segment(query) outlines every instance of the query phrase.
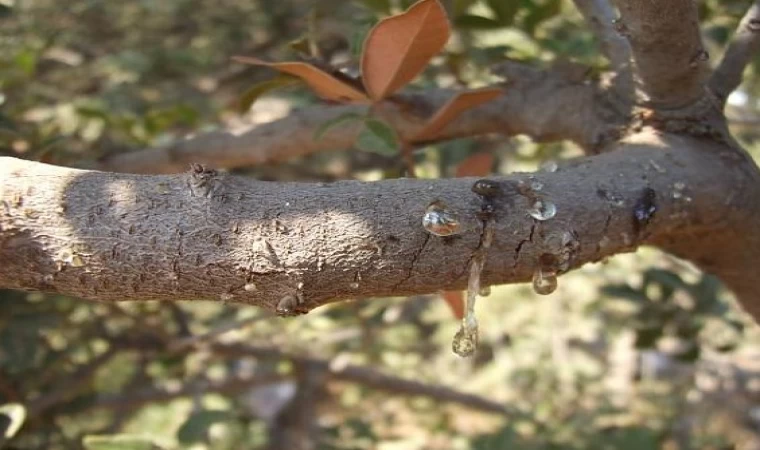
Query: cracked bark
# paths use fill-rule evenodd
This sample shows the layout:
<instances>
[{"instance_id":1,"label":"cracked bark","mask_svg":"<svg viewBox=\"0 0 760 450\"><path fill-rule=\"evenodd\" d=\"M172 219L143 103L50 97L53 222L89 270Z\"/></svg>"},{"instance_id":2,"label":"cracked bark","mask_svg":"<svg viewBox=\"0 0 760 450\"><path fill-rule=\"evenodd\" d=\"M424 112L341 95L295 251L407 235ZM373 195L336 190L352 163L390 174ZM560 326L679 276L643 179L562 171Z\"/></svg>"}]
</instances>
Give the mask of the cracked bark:
<instances>
[{"instance_id":1,"label":"cracked bark","mask_svg":"<svg viewBox=\"0 0 760 450\"><path fill-rule=\"evenodd\" d=\"M188 173L169 175L131 175L69 169L2 157L0 167L0 287L49 291L104 301L151 299L171 300L214 299L274 308L286 298L299 313L327 303L347 298L412 295L465 288L467 266L481 242L481 198L470 190L476 179L424 180L402 179L368 183L348 181L329 184L271 183L219 174L197 166ZM672 67L692 58L692 50L701 49L693 3L683 0L653 5L650 1L618 0L644 98L630 110L609 95L609 82L579 79L557 68L545 72L508 62L498 69L509 87L501 99L469 113L439 135L441 139L497 130L506 135L525 133L539 140L569 139L580 143L591 156L562 163L558 171L496 177L502 193L494 198L494 237L483 272L483 285L529 281L542 255L557 255L568 250L557 245L564 232L575 232L579 245L571 251L571 268L651 244L694 262L720 277L755 318L760 318L760 299L748 268L756 267L760 246L760 181L757 167L727 133L722 112L705 86L704 61L681 69ZM286 157L325 149L311 139L314 127L347 107L308 110L240 139L225 140L220 166L252 162L242 156L260 137L260 159L272 158L272 149L287 148ZM210 156L206 149L179 146L169 159L164 149L126 154L109 161L125 170L167 171ZM459 214L465 232L447 239L427 234L420 222L427 205L440 200ZM414 131L441 91L415 97L416 101L383 104L403 134ZM534 180L544 185L538 194L557 205L556 217L538 223L527 214L531 199L519 186ZM655 212L643 221L638 210L644 190L653 189ZM350 145L353 130L336 134L328 146ZM668 70L657 66L667 59Z\"/></svg>"}]
</instances>

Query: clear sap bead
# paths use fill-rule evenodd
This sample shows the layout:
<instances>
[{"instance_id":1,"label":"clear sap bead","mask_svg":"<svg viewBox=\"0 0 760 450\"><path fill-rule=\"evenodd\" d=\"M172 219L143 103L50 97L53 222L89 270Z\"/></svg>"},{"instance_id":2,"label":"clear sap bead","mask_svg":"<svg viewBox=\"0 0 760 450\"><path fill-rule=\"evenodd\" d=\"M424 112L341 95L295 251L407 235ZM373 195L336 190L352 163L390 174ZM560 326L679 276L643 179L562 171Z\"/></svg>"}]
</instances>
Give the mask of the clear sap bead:
<instances>
[{"instance_id":1,"label":"clear sap bead","mask_svg":"<svg viewBox=\"0 0 760 450\"><path fill-rule=\"evenodd\" d=\"M555 161L551 160L544 162L540 167L540 170L544 172L556 172L558 169L558 165Z\"/></svg>"},{"instance_id":2,"label":"clear sap bead","mask_svg":"<svg viewBox=\"0 0 760 450\"><path fill-rule=\"evenodd\" d=\"M430 233L439 236L450 236L462 232L460 220L456 213L447 209L445 205L441 202L433 202L427 208L422 220L423 227Z\"/></svg>"},{"instance_id":3,"label":"clear sap bead","mask_svg":"<svg viewBox=\"0 0 760 450\"><path fill-rule=\"evenodd\" d=\"M454 353L461 357L469 357L473 355L477 349L478 345L478 328L477 323L473 317L471 321L465 318L459 330L455 335L452 344L452 349Z\"/></svg>"},{"instance_id":4,"label":"clear sap bead","mask_svg":"<svg viewBox=\"0 0 760 450\"><path fill-rule=\"evenodd\" d=\"M534 291L538 294L543 295L548 295L554 292L558 285L556 273L552 271L548 271L538 268L534 271L532 283Z\"/></svg>"},{"instance_id":5,"label":"clear sap bead","mask_svg":"<svg viewBox=\"0 0 760 450\"><path fill-rule=\"evenodd\" d=\"M552 219L556 215L557 211L556 205L549 200L541 199L536 199L533 203L528 211L529 215L535 219L541 221Z\"/></svg>"}]
</instances>

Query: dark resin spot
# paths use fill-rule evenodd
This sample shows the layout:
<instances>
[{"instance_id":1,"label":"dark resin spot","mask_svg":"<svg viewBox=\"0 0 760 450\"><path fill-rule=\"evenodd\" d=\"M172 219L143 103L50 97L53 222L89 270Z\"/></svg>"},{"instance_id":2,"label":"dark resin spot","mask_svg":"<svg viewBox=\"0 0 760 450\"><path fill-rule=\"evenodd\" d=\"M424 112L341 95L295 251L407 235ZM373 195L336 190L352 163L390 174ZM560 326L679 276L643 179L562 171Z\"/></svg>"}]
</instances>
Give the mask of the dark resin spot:
<instances>
[{"instance_id":1,"label":"dark resin spot","mask_svg":"<svg viewBox=\"0 0 760 450\"><path fill-rule=\"evenodd\" d=\"M495 206L490 203L485 203L481 205L481 210L475 213L479 220L483 221L487 221L493 218L495 211Z\"/></svg>"},{"instance_id":2,"label":"dark resin spot","mask_svg":"<svg viewBox=\"0 0 760 450\"><path fill-rule=\"evenodd\" d=\"M637 233L639 232L650 223L657 210L656 199L656 192L650 188L645 188L642 192L634 207L633 215L634 221L634 228Z\"/></svg>"},{"instance_id":3,"label":"dark resin spot","mask_svg":"<svg viewBox=\"0 0 760 450\"><path fill-rule=\"evenodd\" d=\"M501 188L498 182L492 180L486 179L480 179L474 183L471 189L474 193L487 198L494 197L501 193Z\"/></svg>"}]
</instances>

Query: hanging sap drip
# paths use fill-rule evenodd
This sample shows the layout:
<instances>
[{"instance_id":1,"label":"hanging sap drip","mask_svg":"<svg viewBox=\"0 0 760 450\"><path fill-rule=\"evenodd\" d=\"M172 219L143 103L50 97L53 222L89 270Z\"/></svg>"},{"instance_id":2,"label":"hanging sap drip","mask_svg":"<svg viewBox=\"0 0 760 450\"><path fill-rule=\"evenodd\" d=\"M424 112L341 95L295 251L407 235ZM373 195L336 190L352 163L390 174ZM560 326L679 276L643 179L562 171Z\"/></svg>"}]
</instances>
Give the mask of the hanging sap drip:
<instances>
[{"instance_id":1,"label":"hanging sap drip","mask_svg":"<svg viewBox=\"0 0 760 450\"><path fill-rule=\"evenodd\" d=\"M480 292L480 279L483 266L485 262L485 254L481 253L473 258L470 267L466 300L466 308L460 329L454 337L452 348L455 353L462 357L468 357L474 354L478 345L478 324L475 315L475 306L477 298Z\"/></svg>"},{"instance_id":2,"label":"hanging sap drip","mask_svg":"<svg viewBox=\"0 0 760 450\"><path fill-rule=\"evenodd\" d=\"M548 295L554 292L558 285L556 272L552 270L543 269L540 267L534 271L532 282L533 288L536 293L542 295Z\"/></svg>"},{"instance_id":3,"label":"hanging sap drip","mask_svg":"<svg viewBox=\"0 0 760 450\"><path fill-rule=\"evenodd\" d=\"M491 287L489 286L484 286L482 287L481 288L479 294L482 297L486 297L490 295L491 293Z\"/></svg>"},{"instance_id":4,"label":"hanging sap drip","mask_svg":"<svg viewBox=\"0 0 760 450\"><path fill-rule=\"evenodd\" d=\"M457 214L447 208L443 202L439 201L433 201L427 208L422 220L423 227L432 234L439 236L449 236L461 233L462 231L461 223Z\"/></svg>"},{"instance_id":5,"label":"hanging sap drip","mask_svg":"<svg viewBox=\"0 0 760 450\"><path fill-rule=\"evenodd\" d=\"M580 251L581 245L577 233L566 231L561 234L560 248L557 257L556 268L558 273L563 273L568 271L575 256ZM547 267L546 265L542 265L542 267Z\"/></svg>"},{"instance_id":6,"label":"hanging sap drip","mask_svg":"<svg viewBox=\"0 0 760 450\"><path fill-rule=\"evenodd\" d=\"M478 335L477 322L469 325L462 324L462 325L455 335L452 344L452 349L454 353L461 357L469 357L473 355L477 349L478 343Z\"/></svg>"},{"instance_id":7,"label":"hanging sap drip","mask_svg":"<svg viewBox=\"0 0 760 450\"><path fill-rule=\"evenodd\" d=\"M530 216L537 220L541 221L545 221L554 218L557 212L556 205L550 201L546 199L540 198L536 198L533 202L528 212Z\"/></svg>"}]
</instances>

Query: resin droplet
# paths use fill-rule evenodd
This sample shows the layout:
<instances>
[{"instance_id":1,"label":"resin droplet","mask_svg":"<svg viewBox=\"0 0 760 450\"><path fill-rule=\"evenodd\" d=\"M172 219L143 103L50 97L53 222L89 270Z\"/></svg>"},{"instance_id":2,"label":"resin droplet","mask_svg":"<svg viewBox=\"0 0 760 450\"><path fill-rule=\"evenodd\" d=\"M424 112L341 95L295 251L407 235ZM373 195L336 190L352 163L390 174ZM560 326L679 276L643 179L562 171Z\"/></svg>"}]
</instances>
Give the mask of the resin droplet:
<instances>
[{"instance_id":1,"label":"resin droplet","mask_svg":"<svg viewBox=\"0 0 760 450\"><path fill-rule=\"evenodd\" d=\"M467 327L463 324L455 335L452 344L452 349L454 353L461 357L469 357L473 355L477 349L478 343L478 335L477 324L475 324L475 328Z\"/></svg>"},{"instance_id":2,"label":"resin droplet","mask_svg":"<svg viewBox=\"0 0 760 450\"><path fill-rule=\"evenodd\" d=\"M480 278L483 266L485 262L485 253L480 253L473 258L470 266L470 270L466 300L466 307L465 312L460 329L454 337L452 344L452 348L455 353L462 357L467 357L473 355L477 349L478 341L478 324L475 315L475 306L477 298L480 292Z\"/></svg>"},{"instance_id":3,"label":"resin droplet","mask_svg":"<svg viewBox=\"0 0 760 450\"><path fill-rule=\"evenodd\" d=\"M251 282L244 284L244 290L248 292L253 292L257 290L257 287L255 283Z\"/></svg>"},{"instance_id":4,"label":"resin droplet","mask_svg":"<svg viewBox=\"0 0 760 450\"><path fill-rule=\"evenodd\" d=\"M358 289L360 286L358 282L354 281L355 282L351 282L349 286L350 286L351 289Z\"/></svg>"},{"instance_id":5,"label":"resin droplet","mask_svg":"<svg viewBox=\"0 0 760 450\"><path fill-rule=\"evenodd\" d=\"M675 199L679 199L683 197L683 191L686 187L684 183L682 182L675 182L673 186L674 190L672 196Z\"/></svg>"},{"instance_id":6,"label":"resin droplet","mask_svg":"<svg viewBox=\"0 0 760 450\"><path fill-rule=\"evenodd\" d=\"M534 273L532 282L534 291L538 294L543 295L548 295L554 292L558 285L556 273L552 271L546 271L538 267Z\"/></svg>"},{"instance_id":7,"label":"resin droplet","mask_svg":"<svg viewBox=\"0 0 760 450\"><path fill-rule=\"evenodd\" d=\"M234 295L230 293L223 293L220 295L220 299L223 301L231 301L234 297Z\"/></svg>"},{"instance_id":8,"label":"resin droplet","mask_svg":"<svg viewBox=\"0 0 760 450\"><path fill-rule=\"evenodd\" d=\"M432 234L439 236L449 236L461 233L461 224L458 216L452 211L446 208L445 204L439 201L435 201L428 206L422 220L423 227Z\"/></svg>"},{"instance_id":9,"label":"resin droplet","mask_svg":"<svg viewBox=\"0 0 760 450\"><path fill-rule=\"evenodd\" d=\"M276 307L276 314L282 317L296 315L296 308L298 305L298 300L296 296L292 295L287 295L281 298Z\"/></svg>"},{"instance_id":10,"label":"resin droplet","mask_svg":"<svg viewBox=\"0 0 760 450\"><path fill-rule=\"evenodd\" d=\"M540 170L544 172L556 172L558 169L558 164L554 161L553 160L549 160L544 163L540 166Z\"/></svg>"},{"instance_id":11,"label":"resin droplet","mask_svg":"<svg viewBox=\"0 0 760 450\"><path fill-rule=\"evenodd\" d=\"M481 288L479 294L482 297L486 297L490 295L491 293L491 287L489 286L484 286L482 287Z\"/></svg>"},{"instance_id":12,"label":"resin droplet","mask_svg":"<svg viewBox=\"0 0 760 450\"><path fill-rule=\"evenodd\" d=\"M557 211L556 205L549 200L541 199L536 199L533 203L528 211L529 215L535 219L541 221L552 219L556 215Z\"/></svg>"},{"instance_id":13,"label":"resin droplet","mask_svg":"<svg viewBox=\"0 0 760 450\"><path fill-rule=\"evenodd\" d=\"M487 179L482 179L475 182L471 188L472 192L484 197L492 197L497 196L501 192L501 188L499 184L495 181Z\"/></svg>"},{"instance_id":14,"label":"resin droplet","mask_svg":"<svg viewBox=\"0 0 760 450\"><path fill-rule=\"evenodd\" d=\"M529 179L530 183L529 186L531 190L531 191L536 192L541 191L544 187L543 183L542 183L531 176Z\"/></svg>"}]
</instances>

